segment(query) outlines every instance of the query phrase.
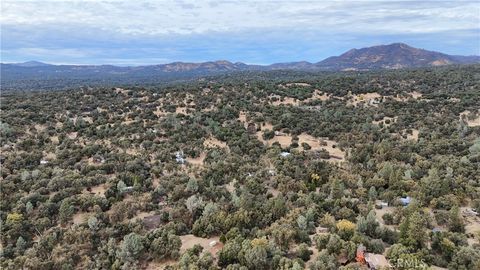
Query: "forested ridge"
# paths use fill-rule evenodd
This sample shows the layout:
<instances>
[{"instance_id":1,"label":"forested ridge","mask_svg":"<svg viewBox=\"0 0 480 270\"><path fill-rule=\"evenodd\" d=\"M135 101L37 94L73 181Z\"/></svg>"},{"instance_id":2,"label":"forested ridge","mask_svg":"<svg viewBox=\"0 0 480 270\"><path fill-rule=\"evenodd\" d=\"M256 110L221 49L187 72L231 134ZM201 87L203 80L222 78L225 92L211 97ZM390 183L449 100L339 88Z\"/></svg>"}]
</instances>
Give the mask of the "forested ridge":
<instances>
[{"instance_id":1,"label":"forested ridge","mask_svg":"<svg viewBox=\"0 0 480 270\"><path fill-rule=\"evenodd\" d=\"M0 128L1 196L1 269L369 269L369 255L384 258L389 263L380 267L399 269L436 266L451 269L480 269L480 65L389 71L329 73L291 71L247 72L205 77L162 85L151 82L73 88L63 91L3 92L1 96Z\"/></svg>"}]
</instances>

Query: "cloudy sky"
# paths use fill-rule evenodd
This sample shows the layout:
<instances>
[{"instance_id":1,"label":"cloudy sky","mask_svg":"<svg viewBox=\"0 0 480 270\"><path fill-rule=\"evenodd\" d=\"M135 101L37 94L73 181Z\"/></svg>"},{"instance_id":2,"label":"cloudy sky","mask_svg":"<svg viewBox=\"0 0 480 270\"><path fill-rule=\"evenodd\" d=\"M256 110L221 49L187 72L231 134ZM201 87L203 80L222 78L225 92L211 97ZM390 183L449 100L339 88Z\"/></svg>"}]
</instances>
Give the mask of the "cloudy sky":
<instances>
[{"instance_id":1,"label":"cloudy sky","mask_svg":"<svg viewBox=\"0 0 480 270\"><path fill-rule=\"evenodd\" d=\"M197 62L224 59L229 61L262 64L303 60L317 62L331 55L337 55L349 49L396 42L404 42L413 46L453 54L480 55L480 5L478 1L444 1L440 0L422 1L276 1L248 1L204 1L82 0L56 0L50 1L2 0L1 13L1 62L17 62L36 60L52 63L138 65L185 61Z\"/></svg>"}]
</instances>

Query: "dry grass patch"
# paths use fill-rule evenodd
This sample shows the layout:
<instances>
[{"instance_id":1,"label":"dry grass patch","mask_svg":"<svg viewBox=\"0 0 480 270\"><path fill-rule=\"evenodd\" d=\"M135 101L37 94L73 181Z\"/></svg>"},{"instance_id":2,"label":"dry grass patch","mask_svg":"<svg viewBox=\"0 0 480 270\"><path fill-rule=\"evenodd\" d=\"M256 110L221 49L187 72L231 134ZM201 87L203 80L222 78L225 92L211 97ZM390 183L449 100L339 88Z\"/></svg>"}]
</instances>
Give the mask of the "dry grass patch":
<instances>
[{"instance_id":1,"label":"dry grass patch","mask_svg":"<svg viewBox=\"0 0 480 270\"><path fill-rule=\"evenodd\" d=\"M395 207L391 206L383 206L382 209L380 209L374 208L374 209L376 216L378 222L383 225L386 226L384 221L383 219L383 215L387 213L394 215L393 214L395 210ZM380 204L380 201L377 200L377 204Z\"/></svg>"},{"instance_id":2,"label":"dry grass patch","mask_svg":"<svg viewBox=\"0 0 480 270\"><path fill-rule=\"evenodd\" d=\"M242 111L240 111L238 119L240 122L245 123L247 122L246 112Z\"/></svg>"},{"instance_id":3,"label":"dry grass patch","mask_svg":"<svg viewBox=\"0 0 480 270\"><path fill-rule=\"evenodd\" d=\"M394 99L401 102L405 102L412 98L416 100L422 97L423 96L422 93L415 91L407 93L406 92L406 96L404 95L398 95L395 97L392 98Z\"/></svg>"},{"instance_id":4,"label":"dry grass patch","mask_svg":"<svg viewBox=\"0 0 480 270\"><path fill-rule=\"evenodd\" d=\"M191 114L187 112L187 109L189 108L185 107L176 107L175 113L177 114L181 114L188 115Z\"/></svg>"},{"instance_id":5,"label":"dry grass patch","mask_svg":"<svg viewBox=\"0 0 480 270\"><path fill-rule=\"evenodd\" d=\"M73 139L72 140L77 138L78 134L78 132L71 132L67 134L67 136L69 139Z\"/></svg>"},{"instance_id":6,"label":"dry grass patch","mask_svg":"<svg viewBox=\"0 0 480 270\"><path fill-rule=\"evenodd\" d=\"M334 161L345 161L345 152L340 149L337 142L332 140L325 139L321 139L317 138L305 133L301 133L303 134L298 135L298 141L299 147L302 147L302 143L305 143L309 145L311 151L317 151L322 150L328 151L331 157L327 160ZM276 142L280 144L284 148L289 147L293 140L293 135L280 133L282 135L275 135L272 139L266 140L263 139L263 132L266 128L272 130L272 127L270 123L266 123L268 124L261 130L256 133L257 139L269 146Z\"/></svg>"},{"instance_id":7,"label":"dry grass patch","mask_svg":"<svg viewBox=\"0 0 480 270\"><path fill-rule=\"evenodd\" d=\"M51 135L50 140L53 144L59 144L59 137L57 136L52 136Z\"/></svg>"},{"instance_id":8,"label":"dry grass patch","mask_svg":"<svg viewBox=\"0 0 480 270\"><path fill-rule=\"evenodd\" d=\"M126 118L123 122L122 120L122 124L125 125L129 125L137 121L129 118Z\"/></svg>"},{"instance_id":9,"label":"dry grass patch","mask_svg":"<svg viewBox=\"0 0 480 270\"><path fill-rule=\"evenodd\" d=\"M323 147L320 147L328 152L329 152L330 156L329 161L345 161L345 152L341 150L338 146L337 142L332 140L324 140L322 141L328 145L321 146Z\"/></svg>"},{"instance_id":10,"label":"dry grass patch","mask_svg":"<svg viewBox=\"0 0 480 270\"><path fill-rule=\"evenodd\" d=\"M181 249L180 247L180 252L183 253L188 249L189 249L198 244L199 245L203 247L203 252L210 252L214 258L215 256L216 258L216 254L222 249L223 245L219 240L219 237L203 238L195 236L191 234L187 235L180 236L180 237L182 244ZM211 243L215 241L217 243L216 244L212 246Z\"/></svg>"},{"instance_id":11,"label":"dry grass patch","mask_svg":"<svg viewBox=\"0 0 480 270\"><path fill-rule=\"evenodd\" d=\"M160 184L160 179L156 177L154 177L152 181L152 185L155 190Z\"/></svg>"},{"instance_id":12,"label":"dry grass patch","mask_svg":"<svg viewBox=\"0 0 480 270\"><path fill-rule=\"evenodd\" d=\"M290 145L292 141L292 136L287 134L281 135L277 135L273 137L274 138L268 140L264 140L262 131L259 131L256 133L257 139L265 144L265 143L270 146L274 143L276 142L280 144L283 148L290 146Z\"/></svg>"},{"instance_id":13,"label":"dry grass patch","mask_svg":"<svg viewBox=\"0 0 480 270\"><path fill-rule=\"evenodd\" d=\"M52 152L44 152L44 156L43 159L51 161L51 160L55 160L56 158L56 154Z\"/></svg>"},{"instance_id":14,"label":"dry grass patch","mask_svg":"<svg viewBox=\"0 0 480 270\"><path fill-rule=\"evenodd\" d=\"M84 118L83 116L83 120L88 123L91 124L93 123L93 118L89 116L85 116Z\"/></svg>"},{"instance_id":15,"label":"dry grass patch","mask_svg":"<svg viewBox=\"0 0 480 270\"><path fill-rule=\"evenodd\" d=\"M99 107L97 107L96 110L100 113L106 112L109 110Z\"/></svg>"},{"instance_id":16,"label":"dry grass patch","mask_svg":"<svg viewBox=\"0 0 480 270\"><path fill-rule=\"evenodd\" d=\"M345 152L340 149L337 142L332 140L324 139L319 139L308 134L304 133L303 133L298 136L299 140L300 147L302 143L306 143L310 146L312 151L326 150L330 155L331 156L329 160L344 161L345 159Z\"/></svg>"},{"instance_id":17,"label":"dry grass patch","mask_svg":"<svg viewBox=\"0 0 480 270\"><path fill-rule=\"evenodd\" d=\"M90 193L99 196L105 197L105 193L108 188L106 184L99 184L101 185L93 186L84 190L85 193Z\"/></svg>"},{"instance_id":18,"label":"dry grass patch","mask_svg":"<svg viewBox=\"0 0 480 270\"><path fill-rule=\"evenodd\" d=\"M273 197L277 197L281 192L277 189L273 187L269 186L267 188L268 193L269 193L273 195Z\"/></svg>"},{"instance_id":19,"label":"dry grass patch","mask_svg":"<svg viewBox=\"0 0 480 270\"><path fill-rule=\"evenodd\" d=\"M167 115L167 113L163 111L161 107L159 106L157 106L155 111L152 112L158 117L161 117Z\"/></svg>"},{"instance_id":20,"label":"dry grass patch","mask_svg":"<svg viewBox=\"0 0 480 270\"><path fill-rule=\"evenodd\" d=\"M409 140L418 141L419 135L419 130L417 129L411 129L411 135L409 132L408 134L406 130L405 130L401 133L407 136L406 140Z\"/></svg>"},{"instance_id":21,"label":"dry grass patch","mask_svg":"<svg viewBox=\"0 0 480 270\"><path fill-rule=\"evenodd\" d=\"M145 212L147 211L141 211L136 214L136 215L129 219L130 221L134 221L138 219L142 220L146 217L152 216L156 214L155 213L154 211Z\"/></svg>"},{"instance_id":22,"label":"dry grass patch","mask_svg":"<svg viewBox=\"0 0 480 270\"><path fill-rule=\"evenodd\" d=\"M120 94L127 95L130 91L131 90L127 90L122 88L115 88L115 93Z\"/></svg>"},{"instance_id":23,"label":"dry grass patch","mask_svg":"<svg viewBox=\"0 0 480 270\"><path fill-rule=\"evenodd\" d=\"M199 156L200 157L195 158L187 157L186 159L188 163L194 165L199 166L203 166L204 159L206 158L206 153L202 152Z\"/></svg>"},{"instance_id":24,"label":"dry grass patch","mask_svg":"<svg viewBox=\"0 0 480 270\"><path fill-rule=\"evenodd\" d=\"M422 97L423 96L422 93L415 91L409 93L414 99L418 99Z\"/></svg>"},{"instance_id":25,"label":"dry grass patch","mask_svg":"<svg viewBox=\"0 0 480 270\"><path fill-rule=\"evenodd\" d=\"M165 260L159 261L160 262L154 261L148 262L148 263L145 268L145 270L155 270L164 269L168 266L171 266L177 263L178 262L172 259L167 259L169 260Z\"/></svg>"},{"instance_id":26,"label":"dry grass patch","mask_svg":"<svg viewBox=\"0 0 480 270\"><path fill-rule=\"evenodd\" d=\"M127 154L132 155L140 155L140 153L138 149L134 148L127 148L126 151ZM119 150L122 151L122 149Z\"/></svg>"},{"instance_id":27,"label":"dry grass patch","mask_svg":"<svg viewBox=\"0 0 480 270\"><path fill-rule=\"evenodd\" d=\"M46 129L46 125L40 124L35 124L34 127L35 128L37 132L42 132Z\"/></svg>"},{"instance_id":28,"label":"dry grass patch","mask_svg":"<svg viewBox=\"0 0 480 270\"><path fill-rule=\"evenodd\" d=\"M217 139L213 137L208 137L203 143L204 147L209 148L213 148L217 147L222 148L226 148L228 147L226 143Z\"/></svg>"},{"instance_id":29,"label":"dry grass patch","mask_svg":"<svg viewBox=\"0 0 480 270\"><path fill-rule=\"evenodd\" d=\"M227 184L225 186L226 190L231 193L234 193L235 189L235 186L236 180L233 180L231 181Z\"/></svg>"},{"instance_id":30,"label":"dry grass patch","mask_svg":"<svg viewBox=\"0 0 480 270\"><path fill-rule=\"evenodd\" d=\"M325 101L330 99L331 97L331 95L327 93L322 92L317 89L316 89L312 95L312 97L304 100L303 103L306 103L317 100Z\"/></svg>"},{"instance_id":31,"label":"dry grass patch","mask_svg":"<svg viewBox=\"0 0 480 270\"><path fill-rule=\"evenodd\" d=\"M72 218L73 222L73 224L78 225L85 223L89 220L87 219L93 214L86 212L79 212L75 214L74 214Z\"/></svg>"},{"instance_id":32,"label":"dry grass patch","mask_svg":"<svg viewBox=\"0 0 480 270\"><path fill-rule=\"evenodd\" d=\"M352 95L351 94L350 99L347 103L350 105L357 106L361 103L362 103L368 106L377 106L376 102L378 102L383 98L380 94L373 92L370 93L368 93L356 95Z\"/></svg>"},{"instance_id":33,"label":"dry grass patch","mask_svg":"<svg viewBox=\"0 0 480 270\"><path fill-rule=\"evenodd\" d=\"M373 124L378 125L383 124L385 126L390 126L392 124L396 122L398 117L385 117L382 119L377 121L373 120L372 123Z\"/></svg>"},{"instance_id":34,"label":"dry grass patch","mask_svg":"<svg viewBox=\"0 0 480 270\"><path fill-rule=\"evenodd\" d=\"M465 112L460 113L460 120L463 120L467 125L468 126L473 127L480 126L480 113L477 112L477 113L466 110Z\"/></svg>"},{"instance_id":35,"label":"dry grass patch","mask_svg":"<svg viewBox=\"0 0 480 270\"><path fill-rule=\"evenodd\" d=\"M480 217L477 216L472 213L469 214L470 211L472 211L470 207L461 207L461 212L465 222L465 233L468 234L475 234L480 232Z\"/></svg>"},{"instance_id":36,"label":"dry grass patch","mask_svg":"<svg viewBox=\"0 0 480 270\"><path fill-rule=\"evenodd\" d=\"M299 100L291 97L285 97L275 96L271 96L278 98L274 101L271 99L270 103L275 106L284 105L289 105L298 106L299 104Z\"/></svg>"},{"instance_id":37,"label":"dry grass patch","mask_svg":"<svg viewBox=\"0 0 480 270\"><path fill-rule=\"evenodd\" d=\"M288 87L293 86L309 87L311 86L311 85L307 83L297 82L293 83L288 83L284 85Z\"/></svg>"}]
</instances>

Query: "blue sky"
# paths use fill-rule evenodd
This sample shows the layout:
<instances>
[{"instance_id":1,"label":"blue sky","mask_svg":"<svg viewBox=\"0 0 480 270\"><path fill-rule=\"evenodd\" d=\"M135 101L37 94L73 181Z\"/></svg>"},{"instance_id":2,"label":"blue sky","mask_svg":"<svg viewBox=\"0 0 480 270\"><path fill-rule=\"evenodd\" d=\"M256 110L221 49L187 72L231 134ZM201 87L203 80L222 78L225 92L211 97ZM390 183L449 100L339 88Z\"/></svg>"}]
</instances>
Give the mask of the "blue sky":
<instances>
[{"instance_id":1,"label":"blue sky","mask_svg":"<svg viewBox=\"0 0 480 270\"><path fill-rule=\"evenodd\" d=\"M265 64L303 60L317 62L329 56L338 55L350 49L397 42L404 42L415 47L462 55L480 55L480 4L476 1L444 1L440 0L420 1L197 1L62 0L45 1L23 0L2 0L1 29L1 62L21 62L31 60L60 64L95 64L138 65L157 64L177 61L194 62L221 60L238 61L255 64Z\"/></svg>"}]
</instances>

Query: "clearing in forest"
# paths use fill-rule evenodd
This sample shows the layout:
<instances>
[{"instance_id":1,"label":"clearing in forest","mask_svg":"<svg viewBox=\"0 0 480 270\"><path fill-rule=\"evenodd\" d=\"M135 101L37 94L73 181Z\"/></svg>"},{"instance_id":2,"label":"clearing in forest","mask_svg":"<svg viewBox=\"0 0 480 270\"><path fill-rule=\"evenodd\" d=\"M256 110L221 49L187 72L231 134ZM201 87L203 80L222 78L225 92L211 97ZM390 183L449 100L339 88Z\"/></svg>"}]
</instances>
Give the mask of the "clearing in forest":
<instances>
[{"instance_id":1,"label":"clearing in forest","mask_svg":"<svg viewBox=\"0 0 480 270\"><path fill-rule=\"evenodd\" d=\"M312 97L304 100L303 103L305 103L317 100L325 101L330 99L331 96L332 95L318 90L317 88L312 95Z\"/></svg>"},{"instance_id":2,"label":"clearing in forest","mask_svg":"<svg viewBox=\"0 0 480 270\"><path fill-rule=\"evenodd\" d=\"M350 99L347 102L347 104L352 105L356 107L357 106L361 103L363 103L368 106L377 106L377 104L381 101L382 97L380 94L373 92L369 93L368 93L356 95L350 95Z\"/></svg>"},{"instance_id":3,"label":"clearing in forest","mask_svg":"<svg viewBox=\"0 0 480 270\"><path fill-rule=\"evenodd\" d=\"M474 113L470 111L467 110L461 113L460 114L460 119L464 121L467 125L467 126L472 127L480 126L480 114L478 113Z\"/></svg>"},{"instance_id":4,"label":"clearing in forest","mask_svg":"<svg viewBox=\"0 0 480 270\"><path fill-rule=\"evenodd\" d=\"M213 137L208 137L203 143L204 147L209 148L213 148L217 147L222 148L226 148L228 147L226 143L217 139Z\"/></svg>"},{"instance_id":5,"label":"clearing in forest","mask_svg":"<svg viewBox=\"0 0 480 270\"><path fill-rule=\"evenodd\" d=\"M404 139L409 140L418 141L419 137L419 130L417 129L410 129L410 132L407 131L409 130L403 130L400 135L401 135L403 139L405 135L407 137Z\"/></svg>"},{"instance_id":6,"label":"clearing in forest","mask_svg":"<svg viewBox=\"0 0 480 270\"><path fill-rule=\"evenodd\" d=\"M180 253L184 253L186 250L191 248L198 244L199 245L203 247L203 252L210 252L214 258L215 256L216 258L216 254L222 249L223 245L219 240L219 237L203 238L192 235L193 234L190 234L181 236L180 237L182 244L181 248L180 249Z\"/></svg>"},{"instance_id":7,"label":"clearing in forest","mask_svg":"<svg viewBox=\"0 0 480 270\"><path fill-rule=\"evenodd\" d=\"M272 95L270 98L270 104L271 104L275 106L284 105L289 105L298 106L299 104L299 100L295 98L289 97L283 97L276 95Z\"/></svg>"},{"instance_id":8,"label":"clearing in forest","mask_svg":"<svg viewBox=\"0 0 480 270\"><path fill-rule=\"evenodd\" d=\"M187 107L177 107L175 111L176 114L181 114L188 115L191 114L187 112Z\"/></svg>"},{"instance_id":9,"label":"clearing in forest","mask_svg":"<svg viewBox=\"0 0 480 270\"><path fill-rule=\"evenodd\" d=\"M194 158L188 157L186 158L187 162L187 163L198 166L203 166L204 159L206 158L206 153L204 152L202 152L198 157Z\"/></svg>"},{"instance_id":10,"label":"clearing in forest","mask_svg":"<svg viewBox=\"0 0 480 270\"><path fill-rule=\"evenodd\" d=\"M372 122L372 124L378 125L383 124L385 126L390 126L391 124L396 122L398 117L385 117L380 120L375 121L374 119Z\"/></svg>"},{"instance_id":11,"label":"clearing in forest","mask_svg":"<svg viewBox=\"0 0 480 270\"><path fill-rule=\"evenodd\" d=\"M411 92L409 92L402 95L398 95L395 97L392 98L396 100L396 101L405 102L412 98L416 100L422 97L423 96L422 93L415 91Z\"/></svg>"},{"instance_id":12,"label":"clearing in forest","mask_svg":"<svg viewBox=\"0 0 480 270\"><path fill-rule=\"evenodd\" d=\"M79 213L74 214L72 218L73 222L73 224L78 225L85 223L92 214L87 212L77 212Z\"/></svg>"},{"instance_id":13,"label":"clearing in forest","mask_svg":"<svg viewBox=\"0 0 480 270\"><path fill-rule=\"evenodd\" d=\"M93 186L84 190L84 192L93 194L99 196L105 196L105 193L108 188L106 184L102 184L94 186Z\"/></svg>"}]
</instances>

